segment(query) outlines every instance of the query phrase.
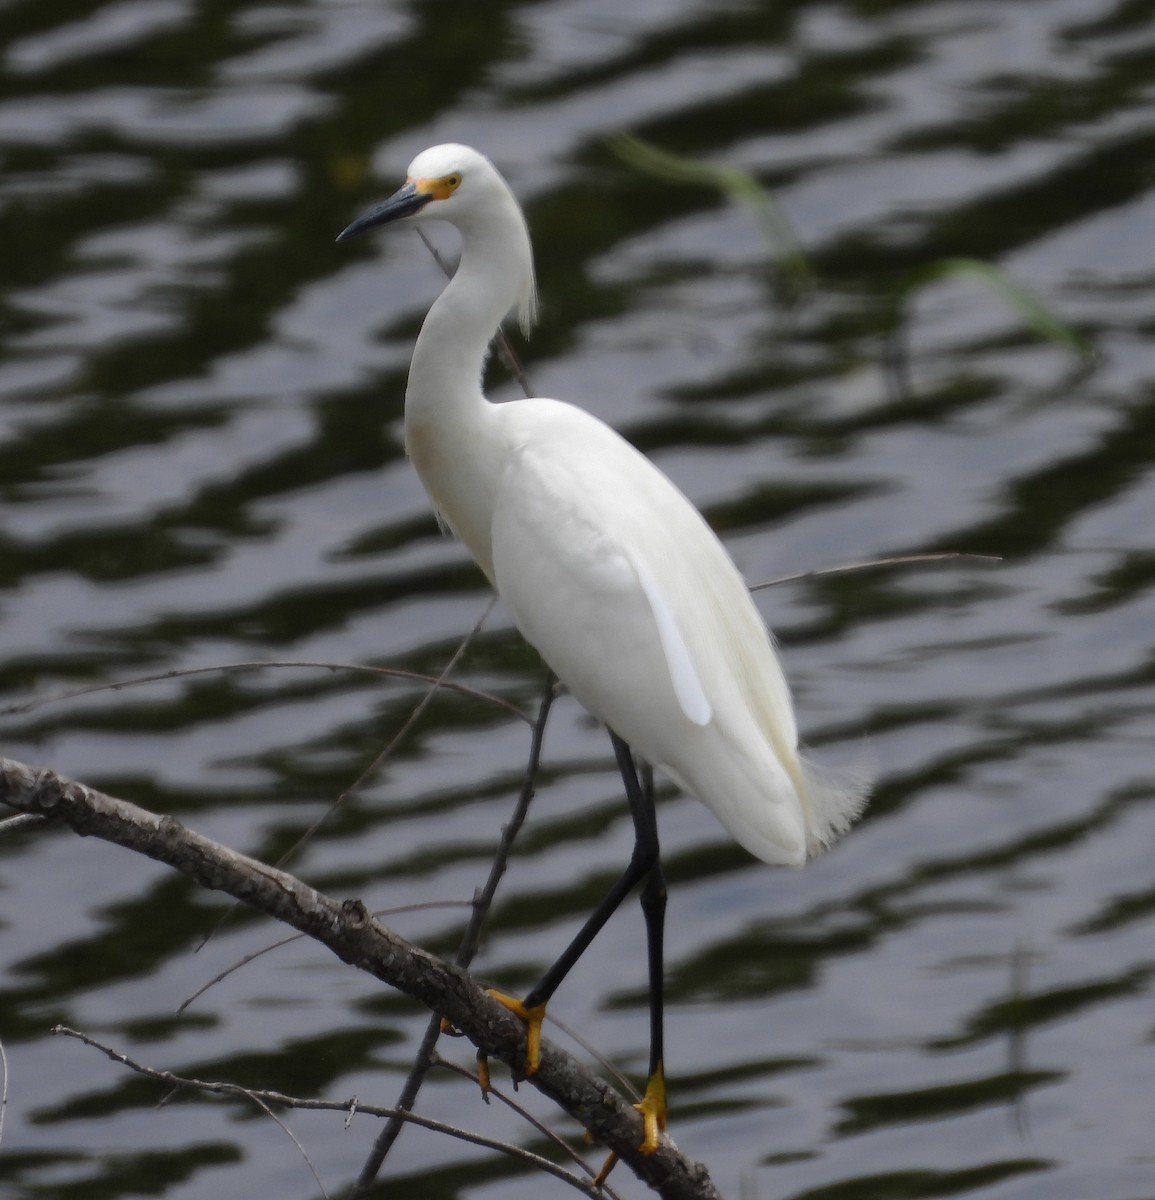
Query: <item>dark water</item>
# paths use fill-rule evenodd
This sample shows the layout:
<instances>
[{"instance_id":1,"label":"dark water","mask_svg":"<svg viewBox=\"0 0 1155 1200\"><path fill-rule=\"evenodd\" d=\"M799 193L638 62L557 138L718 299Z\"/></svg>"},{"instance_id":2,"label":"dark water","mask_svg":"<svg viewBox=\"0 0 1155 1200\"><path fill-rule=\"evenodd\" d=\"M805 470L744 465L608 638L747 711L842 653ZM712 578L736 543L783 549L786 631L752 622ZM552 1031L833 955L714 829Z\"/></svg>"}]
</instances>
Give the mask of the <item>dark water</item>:
<instances>
[{"instance_id":1,"label":"dark water","mask_svg":"<svg viewBox=\"0 0 1155 1200\"><path fill-rule=\"evenodd\" d=\"M448 138L474 143L497 160L526 204L538 249L545 322L523 351L536 391L581 401L643 446L705 509L751 580L897 553L962 549L1004 556L997 569L968 563L801 581L759 594L794 684L806 738L826 762L872 762L879 782L867 820L833 853L799 873L768 870L729 843L706 810L671 793L659 813L672 884L669 942L672 1132L731 1196L852 1200L956 1196L1012 1200L1146 1200L1155 1195L1155 769L1155 557L1151 536L1155 486L1155 7L1140 0L723 3L690 0L387 4L373 0L5 0L0 18L0 705L159 672L259 659L375 663L437 673L487 605L487 588L458 545L441 538L400 448L400 403L411 340L439 275L412 234L334 247L335 232L398 180L415 151ZM177 1004L227 964L279 936L268 923L242 917L194 957L219 901L125 852L57 832L3 838L0 1025L10 1070L0 1172L12 1197L314 1197L317 1185L283 1131L242 1102L186 1098L158 1111L159 1089L47 1029L62 1020L154 1066L306 1094L392 1103L424 1016L300 942L256 961L176 1017ZM373 760L424 694L420 685L342 672L291 669L203 674L0 717L4 749L170 814L247 852L274 858ZM529 743L525 724L485 701L444 694L296 863L305 879L375 906L469 899L513 803ZM568 701L554 712L545 778L477 966L490 978L525 988L628 857L631 833L604 736ZM642 924L634 909L614 919L550 1010L637 1077L646 1063ZM635 174L605 147L624 128L678 153L744 166L775 192L809 258L817 288L789 305L750 217L710 191ZM973 277L948 277L907 305L907 392L881 365L891 298L909 272L948 256L990 261L1096 343L1093 368L1026 328L1019 312ZM411 1130L386 1168L398 1195L534 1197L566 1190L480 1150ZM472 645L457 677L532 712L543 674L498 610ZM375 1132L369 1119L288 1116L330 1193L354 1176ZM423 1112L532 1145L536 1136L443 1073L422 1094ZM398 915L397 928L444 954L457 944L459 909Z\"/></svg>"}]
</instances>

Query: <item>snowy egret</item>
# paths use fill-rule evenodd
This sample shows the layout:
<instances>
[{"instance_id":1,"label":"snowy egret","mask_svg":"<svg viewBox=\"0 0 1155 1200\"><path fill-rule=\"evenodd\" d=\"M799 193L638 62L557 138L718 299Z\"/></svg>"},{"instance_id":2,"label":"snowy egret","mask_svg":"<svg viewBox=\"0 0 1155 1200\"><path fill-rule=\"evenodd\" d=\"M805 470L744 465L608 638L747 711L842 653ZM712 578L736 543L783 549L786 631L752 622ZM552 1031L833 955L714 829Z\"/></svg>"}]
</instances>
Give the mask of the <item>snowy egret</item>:
<instances>
[{"instance_id":1,"label":"snowy egret","mask_svg":"<svg viewBox=\"0 0 1155 1200\"><path fill-rule=\"evenodd\" d=\"M442 520L459 536L504 601L522 633L576 698L610 730L634 825L635 848L624 874L524 1002L501 997L528 1022L525 1072L537 1069L544 1008L559 984L626 895L641 881L649 951L651 1018L650 1076L640 1109L645 1119L644 1151L654 1151L666 1118L662 1036L662 940L665 898L652 796L640 786L631 750L707 805L737 841L766 863L799 865L847 829L865 803L864 783L820 770L800 755L791 697L768 632L735 565L698 511L667 477L612 429L580 408L548 398L492 404L481 391L481 372L491 338L504 317L515 307L527 333L535 318L536 298L531 242L524 217L509 187L488 159L469 147L450 144L427 149L411 163L404 186L341 232L342 241L389 222L443 220L457 227L463 242L458 270L428 312L413 353L405 402L405 448Z\"/></svg>"}]
</instances>

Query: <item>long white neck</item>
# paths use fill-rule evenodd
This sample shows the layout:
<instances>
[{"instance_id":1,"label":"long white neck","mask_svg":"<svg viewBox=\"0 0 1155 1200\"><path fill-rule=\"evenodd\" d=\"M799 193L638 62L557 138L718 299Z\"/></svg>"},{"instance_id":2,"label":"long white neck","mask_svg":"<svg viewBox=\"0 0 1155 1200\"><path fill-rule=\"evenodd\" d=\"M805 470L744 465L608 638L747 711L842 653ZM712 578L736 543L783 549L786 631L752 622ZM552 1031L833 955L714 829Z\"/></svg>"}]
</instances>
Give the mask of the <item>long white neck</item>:
<instances>
[{"instance_id":1,"label":"long white neck","mask_svg":"<svg viewBox=\"0 0 1155 1200\"><path fill-rule=\"evenodd\" d=\"M502 459L492 408L481 390L482 373L491 338L504 316L517 304L524 309L532 302L533 274L531 246L525 224L515 201L502 186L484 212L461 223L462 250L459 268L426 316L413 353L405 404L405 438L407 452L440 513L467 546L484 571L492 577L489 522Z\"/></svg>"}]
</instances>

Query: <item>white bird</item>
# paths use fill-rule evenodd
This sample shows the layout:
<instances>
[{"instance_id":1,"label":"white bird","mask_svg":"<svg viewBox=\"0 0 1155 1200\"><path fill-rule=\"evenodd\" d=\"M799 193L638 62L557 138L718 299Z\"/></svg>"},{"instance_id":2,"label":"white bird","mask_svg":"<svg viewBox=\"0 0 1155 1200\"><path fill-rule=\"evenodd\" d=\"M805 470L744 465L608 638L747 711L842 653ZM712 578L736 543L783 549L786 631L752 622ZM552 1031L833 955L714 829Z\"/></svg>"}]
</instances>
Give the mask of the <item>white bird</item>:
<instances>
[{"instance_id":1,"label":"white bird","mask_svg":"<svg viewBox=\"0 0 1155 1200\"><path fill-rule=\"evenodd\" d=\"M864 807L865 783L818 769L801 755L790 692L769 635L738 570L699 512L663 473L606 424L570 403L538 398L494 404L482 394L481 373L491 339L503 318L515 307L526 333L536 318L536 296L531 242L523 214L505 181L486 157L466 146L450 144L427 149L411 163L404 186L341 233L341 241L386 222L445 220L458 228L463 242L458 270L427 314L414 350L405 401L405 448L442 520L459 536L506 604L517 626L567 688L614 736L637 834L634 858L618 884L524 1004L504 998L530 1022L526 1072L536 1070L544 1003L625 894L641 879L650 948L652 1019L650 1083L640 1108L647 1121L642 1150L654 1150L666 1110L661 1037L661 930L664 899L652 798L641 794L627 747L709 807L737 842L766 863L799 866L845 831Z\"/></svg>"}]
</instances>

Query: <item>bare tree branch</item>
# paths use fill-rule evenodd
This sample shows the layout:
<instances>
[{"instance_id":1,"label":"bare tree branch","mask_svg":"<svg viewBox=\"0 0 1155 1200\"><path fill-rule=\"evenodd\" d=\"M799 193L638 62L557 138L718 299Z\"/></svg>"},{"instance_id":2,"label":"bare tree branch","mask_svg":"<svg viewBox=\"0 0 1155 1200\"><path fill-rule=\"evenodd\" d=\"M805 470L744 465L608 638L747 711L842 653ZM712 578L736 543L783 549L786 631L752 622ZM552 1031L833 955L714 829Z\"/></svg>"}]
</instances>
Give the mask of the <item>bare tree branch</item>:
<instances>
[{"instance_id":1,"label":"bare tree branch","mask_svg":"<svg viewBox=\"0 0 1155 1200\"><path fill-rule=\"evenodd\" d=\"M258 1105L286 1132L308 1162L308 1157L300 1142L271 1109L278 1107L304 1110L343 1112L351 1118L356 1114L380 1117L396 1116L405 1121L477 1146L499 1151L558 1177L586 1194L595 1194L591 1181L578 1176L538 1154L512 1144L430 1118L394 1109L363 1103L356 1097L341 1101L297 1097L271 1090L250 1088L221 1081L202 1080L148 1067L90 1036L62 1025L57 1025L50 1030L54 1034L73 1038L104 1053L110 1059L137 1073L165 1084L174 1092L189 1090L246 1099ZM313 1175L324 1196L326 1191L314 1170ZM607 1188L604 1194L612 1196Z\"/></svg>"},{"instance_id":2,"label":"bare tree branch","mask_svg":"<svg viewBox=\"0 0 1155 1200\"><path fill-rule=\"evenodd\" d=\"M226 893L320 941L341 959L407 994L452 1023L484 1053L520 1070L524 1060L525 1029L521 1021L462 970L416 947L373 918L358 899L338 901L311 888L293 876L231 850L191 830L172 817L163 817L50 772L0 757L0 802L18 811L48 816L81 834L101 838L170 865L206 887ZM663 1138L655 1154L641 1155L642 1117L613 1087L552 1042L543 1042L540 1068L527 1082L557 1103L595 1137L620 1156L635 1174L669 1200L721 1200L704 1166L687 1158L669 1138Z\"/></svg>"}]
</instances>

